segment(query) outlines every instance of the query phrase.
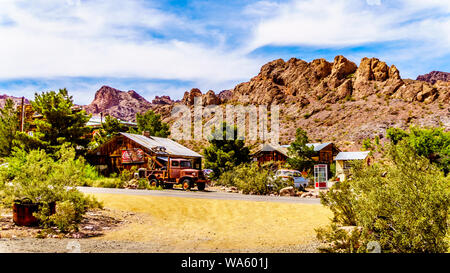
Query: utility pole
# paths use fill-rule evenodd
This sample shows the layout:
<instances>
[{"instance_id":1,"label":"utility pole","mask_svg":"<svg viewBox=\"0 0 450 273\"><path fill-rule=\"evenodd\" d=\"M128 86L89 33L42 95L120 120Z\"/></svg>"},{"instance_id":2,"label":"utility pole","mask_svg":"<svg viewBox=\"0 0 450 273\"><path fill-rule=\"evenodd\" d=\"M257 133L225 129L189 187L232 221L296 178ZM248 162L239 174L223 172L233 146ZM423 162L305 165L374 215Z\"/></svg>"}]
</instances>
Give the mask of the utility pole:
<instances>
[{"instance_id":1,"label":"utility pole","mask_svg":"<svg viewBox=\"0 0 450 273\"><path fill-rule=\"evenodd\" d=\"M25 131L24 130L25 113L24 97L22 97L21 100L21 123L20 121L21 127L21 132Z\"/></svg>"}]
</instances>

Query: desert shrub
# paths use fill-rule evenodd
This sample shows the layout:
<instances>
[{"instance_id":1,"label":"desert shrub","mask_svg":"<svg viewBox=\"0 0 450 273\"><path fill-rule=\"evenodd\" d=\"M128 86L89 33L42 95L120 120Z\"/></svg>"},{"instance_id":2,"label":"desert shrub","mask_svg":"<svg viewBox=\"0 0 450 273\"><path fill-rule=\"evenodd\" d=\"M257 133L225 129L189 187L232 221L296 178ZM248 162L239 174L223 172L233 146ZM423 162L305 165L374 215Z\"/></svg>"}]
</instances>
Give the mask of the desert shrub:
<instances>
[{"instance_id":1,"label":"desert shrub","mask_svg":"<svg viewBox=\"0 0 450 273\"><path fill-rule=\"evenodd\" d=\"M371 166L360 164L354 165L352 180L337 183L326 195L322 195L322 204L329 207L333 213L332 223L337 227L317 230L318 238L329 245L326 251L335 252L367 252L366 246L369 242L374 241L378 242L384 252L408 253L415 252L447 252L448 219L450 200L449 190L450 184L450 177L444 175L442 170L425 157L421 156L410 146L406 140L402 140L396 145L391 144L387 148L387 152L383 159ZM340 231L342 226L356 226L361 230L357 233L345 234ZM355 241L357 239L358 243L345 244L341 242Z\"/></svg>"},{"instance_id":2,"label":"desert shrub","mask_svg":"<svg viewBox=\"0 0 450 273\"><path fill-rule=\"evenodd\" d=\"M234 170L223 172L215 184L217 185L221 185L230 187L232 186L236 186L235 183L236 174L234 171Z\"/></svg>"},{"instance_id":3,"label":"desert shrub","mask_svg":"<svg viewBox=\"0 0 450 273\"><path fill-rule=\"evenodd\" d=\"M231 170L224 173L219 178L220 184L230 186L235 186L245 194L265 194L269 193L270 189L267 184L268 184L268 179L272 174L269 170L262 168L256 162L239 165Z\"/></svg>"},{"instance_id":4,"label":"desert shrub","mask_svg":"<svg viewBox=\"0 0 450 273\"><path fill-rule=\"evenodd\" d=\"M42 226L51 225L50 217L49 204L53 202L59 202L70 201L75 212L69 220L78 223L87 209L102 206L92 197L86 196L75 188L82 184L84 172L85 163L83 158L77 158L74 149L64 146L52 157L41 150L34 150L27 152L16 148L13 152L11 157L7 159L8 165L7 167L0 168L0 198L3 206L10 208L15 200L21 200L27 197L31 202L41 204L41 208L37 215Z\"/></svg>"},{"instance_id":5,"label":"desert shrub","mask_svg":"<svg viewBox=\"0 0 450 273\"><path fill-rule=\"evenodd\" d=\"M136 166L132 166L130 170L126 169L122 170L122 171L119 175L119 179L124 182L130 181L130 180L134 178L134 174L137 170L137 168Z\"/></svg>"},{"instance_id":6,"label":"desert shrub","mask_svg":"<svg viewBox=\"0 0 450 273\"><path fill-rule=\"evenodd\" d=\"M140 178L139 180L138 178L138 189L146 189L150 187L149 183L147 179Z\"/></svg>"}]
</instances>

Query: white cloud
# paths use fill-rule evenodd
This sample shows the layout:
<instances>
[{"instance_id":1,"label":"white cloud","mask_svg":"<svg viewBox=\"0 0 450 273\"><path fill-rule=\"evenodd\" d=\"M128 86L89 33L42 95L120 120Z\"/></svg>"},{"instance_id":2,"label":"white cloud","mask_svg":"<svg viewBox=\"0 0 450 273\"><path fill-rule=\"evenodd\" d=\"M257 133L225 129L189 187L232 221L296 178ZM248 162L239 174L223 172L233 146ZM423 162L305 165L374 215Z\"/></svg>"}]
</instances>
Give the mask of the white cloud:
<instances>
[{"instance_id":1,"label":"white cloud","mask_svg":"<svg viewBox=\"0 0 450 273\"><path fill-rule=\"evenodd\" d=\"M267 13L265 17L254 30L252 38L247 49L252 50L267 45L277 45L281 46L294 45L330 47L355 46L369 43L405 40L419 41L427 43L441 51L449 51L450 44L448 40L450 34L449 21L450 1L446 0L421 1L415 0L390 1L385 3L380 1L342 0L299 0L281 4L278 9ZM435 16L440 14L445 16Z\"/></svg>"},{"instance_id":2,"label":"white cloud","mask_svg":"<svg viewBox=\"0 0 450 273\"><path fill-rule=\"evenodd\" d=\"M381 5L381 0L366 0L367 4L370 5L379 5L377 6Z\"/></svg>"},{"instance_id":3,"label":"white cloud","mask_svg":"<svg viewBox=\"0 0 450 273\"><path fill-rule=\"evenodd\" d=\"M239 53L227 51L218 47L174 39L153 39L148 32L152 30L163 32L174 29L197 32L205 32L198 24L189 22L177 16L165 13L142 1L55 1L35 1L31 2L9 1L1 4L0 17L8 15L15 24L7 26L0 26L0 53L2 65L0 67L0 78L28 78L71 77L134 77L183 80L201 80L213 78L218 82L244 78L255 70L255 60L247 58Z\"/></svg>"},{"instance_id":4,"label":"white cloud","mask_svg":"<svg viewBox=\"0 0 450 273\"><path fill-rule=\"evenodd\" d=\"M64 0L1 0L0 8L0 81L25 78L49 82L41 86L31 84L14 86L17 94L33 94L36 89L45 86L54 89L65 86L71 88L78 103L87 103L93 96L92 92L100 87L103 83L75 83L80 77L117 79L113 87L126 90L133 89L144 94L149 101L157 94L169 94L177 99L184 91L197 86L203 91L228 88L257 74L260 68L268 59L251 57L248 53L267 45L286 46L308 46L324 49L335 50L375 43L383 44L400 42L404 46L377 53L380 59L388 58L390 62L396 64L396 60L406 62L414 58L435 58L450 54L450 0L397 0L393 1L373 0L293 0L286 2L263 0L238 9L225 20L221 19L204 21L170 13L156 3L140 0L121 1L117 0ZM121 85L119 80L126 78L175 80L189 82L193 86L136 83L132 86ZM351 53L349 57L357 61L361 54L367 55L367 51ZM411 62L412 67L418 62Z\"/></svg>"}]
</instances>

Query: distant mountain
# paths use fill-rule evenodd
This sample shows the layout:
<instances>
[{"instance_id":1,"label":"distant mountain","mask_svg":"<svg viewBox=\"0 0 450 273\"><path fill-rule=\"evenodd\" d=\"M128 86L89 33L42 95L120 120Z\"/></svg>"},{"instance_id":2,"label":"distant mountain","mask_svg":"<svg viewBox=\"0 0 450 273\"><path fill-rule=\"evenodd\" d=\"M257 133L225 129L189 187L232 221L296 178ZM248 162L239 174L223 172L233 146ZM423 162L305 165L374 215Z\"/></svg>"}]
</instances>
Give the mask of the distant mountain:
<instances>
[{"instance_id":1,"label":"distant mountain","mask_svg":"<svg viewBox=\"0 0 450 273\"><path fill-rule=\"evenodd\" d=\"M430 83L434 85L437 81L449 82L450 80L450 73L446 72L437 71L433 71L427 74L418 76L417 79L419 81L424 81Z\"/></svg>"},{"instance_id":2,"label":"distant mountain","mask_svg":"<svg viewBox=\"0 0 450 273\"><path fill-rule=\"evenodd\" d=\"M130 121L135 120L135 114L147 111L151 107L151 103L133 90L125 92L108 86L102 86L96 93L93 101L88 105L82 107L87 112L96 115L102 113L105 115L110 115L123 120Z\"/></svg>"}]
</instances>

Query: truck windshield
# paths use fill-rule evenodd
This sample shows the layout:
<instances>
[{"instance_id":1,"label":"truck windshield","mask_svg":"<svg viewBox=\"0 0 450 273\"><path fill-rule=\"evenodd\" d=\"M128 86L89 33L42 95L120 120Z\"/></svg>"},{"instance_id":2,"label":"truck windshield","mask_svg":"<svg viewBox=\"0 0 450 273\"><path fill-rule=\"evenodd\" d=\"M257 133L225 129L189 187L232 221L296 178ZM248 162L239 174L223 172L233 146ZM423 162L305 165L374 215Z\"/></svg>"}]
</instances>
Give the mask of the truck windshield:
<instances>
[{"instance_id":1,"label":"truck windshield","mask_svg":"<svg viewBox=\"0 0 450 273\"><path fill-rule=\"evenodd\" d=\"M190 168L191 166L191 162L189 161L180 161L180 166L182 167L186 167Z\"/></svg>"}]
</instances>

